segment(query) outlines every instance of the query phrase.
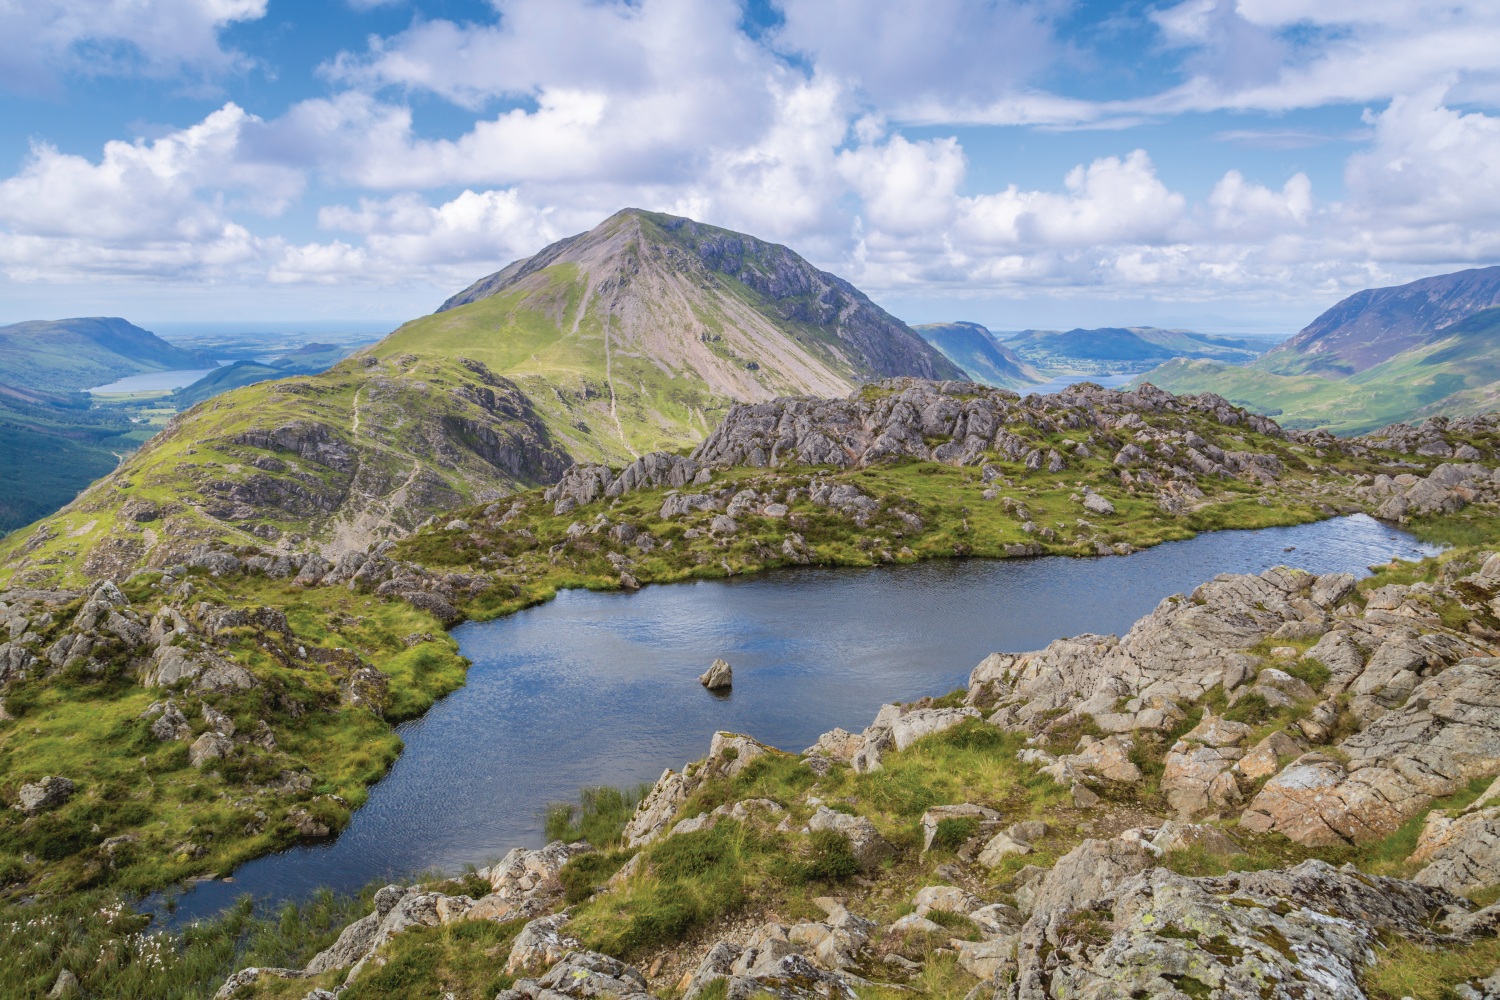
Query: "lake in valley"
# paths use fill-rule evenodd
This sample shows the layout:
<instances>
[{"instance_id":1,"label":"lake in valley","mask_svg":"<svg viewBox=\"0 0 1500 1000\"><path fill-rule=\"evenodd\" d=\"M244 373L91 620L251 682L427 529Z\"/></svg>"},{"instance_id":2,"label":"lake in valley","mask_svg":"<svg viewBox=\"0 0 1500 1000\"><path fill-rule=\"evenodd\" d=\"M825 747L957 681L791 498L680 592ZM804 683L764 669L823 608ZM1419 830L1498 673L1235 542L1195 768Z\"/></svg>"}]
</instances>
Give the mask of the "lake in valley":
<instances>
[{"instance_id":1,"label":"lake in valley","mask_svg":"<svg viewBox=\"0 0 1500 1000\"><path fill-rule=\"evenodd\" d=\"M180 896L173 922L214 914L244 892L266 901L304 898L321 884L352 892L374 879L397 879L427 870L487 864L515 846L540 846L544 808L592 785L634 786L704 755L715 730L735 730L795 753L835 726L859 732L885 703L943 694L965 683L970 669L990 652L1035 650L1060 637L1086 632L1121 633L1163 599L1225 572L1258 572L1283 563L1316 572L1349 571L1363 576L1371 564L1431 554L1437 550L1362 514L1293 527L1209 533L1122 557L941 561L866 569L797 569L727 580L647 587L637 592L565 591L551 602L492 622L463 624L453 634L472 663L465 686L398 730L407 747L338 839L261 858L240 867L232 882L207 882ZM718 656L734 667L733 693L716 698L695 679Z\"/></svg>"}]
</instances>

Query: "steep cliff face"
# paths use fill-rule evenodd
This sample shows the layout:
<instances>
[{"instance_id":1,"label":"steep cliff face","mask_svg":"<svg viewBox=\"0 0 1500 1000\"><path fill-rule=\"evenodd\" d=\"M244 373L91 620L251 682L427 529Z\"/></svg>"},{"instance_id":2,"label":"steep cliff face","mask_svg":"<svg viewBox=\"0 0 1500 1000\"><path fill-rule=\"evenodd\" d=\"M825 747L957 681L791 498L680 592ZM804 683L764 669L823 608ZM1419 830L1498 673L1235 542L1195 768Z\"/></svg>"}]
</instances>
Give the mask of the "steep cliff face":
<instances>
[{"instance_id":1,"label":"steep cliff face","mask_svg":"<svg viewBox=\"0 0 1500 1000\"><path fill-rule=\"evenodd\" d=\"M59 513L7 539L2 554L24 580L71 580L123 576L139 565L169 566L194 546L210 541L320 549L331 555L405 533L436 512L558 479L572 460L552 439L527 395L473 360L444 361L405 356L384 360L369 357L348 361L325 375L258 384L220 396L183 414L142 450Z\"/></svg>"}]
</instances>

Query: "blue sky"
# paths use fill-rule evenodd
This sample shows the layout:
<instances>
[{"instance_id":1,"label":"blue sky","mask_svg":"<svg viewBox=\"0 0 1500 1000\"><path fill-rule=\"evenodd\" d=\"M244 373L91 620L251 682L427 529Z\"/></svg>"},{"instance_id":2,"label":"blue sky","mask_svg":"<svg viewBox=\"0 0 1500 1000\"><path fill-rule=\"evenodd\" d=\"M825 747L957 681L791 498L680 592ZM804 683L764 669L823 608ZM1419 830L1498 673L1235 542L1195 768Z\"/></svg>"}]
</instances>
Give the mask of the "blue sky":
<instances>
[{"instance_id":1,"label":"blue sky","mask_svg":"<svg viewBox=\"0 0 1500 1000\"><path fill-rule=\"evenodd\" d=\"M455 288L629 205L676 212L786 243L911 321L974 319L996 328L1148 323L1251 332L1292 332L1349 291L1500 260L1500 3L1413 4L1407 0L1166 0L1151 3L982 0L52 0L0 8L0 321L104 312L149 321L352 320L393 323L427 311Z\"/></svg>"}]
</instances>

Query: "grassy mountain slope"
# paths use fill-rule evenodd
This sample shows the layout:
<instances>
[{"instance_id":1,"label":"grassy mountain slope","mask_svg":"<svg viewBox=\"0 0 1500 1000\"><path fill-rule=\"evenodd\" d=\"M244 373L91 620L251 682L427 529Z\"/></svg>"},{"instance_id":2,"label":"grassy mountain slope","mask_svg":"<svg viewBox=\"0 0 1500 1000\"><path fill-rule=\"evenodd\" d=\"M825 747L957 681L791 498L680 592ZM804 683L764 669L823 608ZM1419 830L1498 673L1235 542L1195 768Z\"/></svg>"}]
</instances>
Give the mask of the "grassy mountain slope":
<instances>
[{"instance_id":1,"label":"grassy mountain slope","mask_svg":"<svg viewBox=\"0 0 1500 1000\"><path fill-rule=\"evenodd\" d=\"M962 371L844 280L818 270L786 248L682 218L626 209L584 234L559 242L476 283L444 304L437 313L408 323L372 349L380 358L409 353L471 356L522 385L532 396L554 434L578 458L624 459L652 449L681 447L701 439L734 402L767 400L781 394L843 395L859 380L899 374L962 379Z\"/></svg>"},{"instance_id":2,"label":"grassy mountain slope","mask_svg":"<svg viewBox=\"0 0 1500 1000\"><path fill-rule=\"evenodd\" d=\"M0 532L12 530L44 516L66 504L93 481L115 469L119 455L134 450L149 431L132 422L128 409L92 407L84 394L54 394L0 385L0 489Z\"/></svg>"},{"instance_id":3,"label":"grassy mountain slope","mask_svg":"<svg viewBox=\"0 0 1500 1000\"><path fill-rule=\"evenodd\" d=\"M1046 377L1007 347L999 342L987 328L975 323L955 322L913 327L926 341L934 346L976 381L1005 388L1018 389L1046 381Z\"/></svg>"},{"instance_id":4,"label":"grassy mountain slope","mask_svg":"<svg viewBox=\"0 0 1500 1000\"><path fill-rule=\"evenodd\" d=\"M73 391L103 384L128 376L152 371L214 367L215 361L200 353L174 347L153 334L120 318L78 318L53 321L30 321L0 327L0 382L51 391Z\"/></svg>"},{"instance_id":5,"label":"grassy mountain slope","mask_svg":"<svg viewBox=\"0 0 1500 1000\"><path fill-rule=\"evenodd\" d=\"M1070 370L1083 366L1091 369L1101 364L1116 366L1137 366L1175 358L1212 359L1236 363L1248 362L1260 354L1265 347L1255 340L1145 327L1121 328L1075 329L1069 331L1029 330L1004 338L1003 343L1024 359L1043 369Z\"/></svg>"},{"instance_id":6,"label":"grassy mountain slope","mask_svg":"<svg viewBox=\"0 0 1500 1000\"><path fill-rule=\"evenodd\" d=\"M322 376L298 377L236 389L185 412L118 469L57 514L0 542L0 558L16 567L20 579L61 577L69 583L124 574L141 564L166 565L200 542L321 544L330 549L365 546L371 539L403 535L435 511L493 498L515 488L556 480L570 460L553 442L525 395L475 362L405 357L396 360L350 359Z\"/></svg>"},{"instance_id":7,"label":"grassy mountain slope","mask_svg":"<svg viewBox=\"0 0 1500 1000\"><path fill-rule=\"evenodd\" d=\"M1405 285L1363 290L1337 303L1292 338L1265 355L1255 366L1259 370L1282 375L1319 374L1338 379L1365 371L1402 354L1448 337L1451 326L1478 312L1500 305L1500 265L1429 277Z\"/></svg>"},{"instance_id":8,"label":"grassy mountain slope","mask_svg":"<svg viewBox=\"0 0 1500 1000\"><path fill-rule=\"evenodd\" d=\"M1411 418L1441 414L1451 416L1473 415L1493 408L1500 391L1500 307L1479 312L1446 327L1442 338L1408 350L1346 378L1335 379L1313 374L1278 374L1265 372L1257 366L1238 367L1205 361L1172 361L1138 378L1177 393L1213 391L1245 407L1276 417L1285 426L1296 428L1324 427L1338 433L1359 433Z\"/></svg>"},{"instance_id":9,"label":"grassy mountain slope","mask_svg":"<svg viewBox=\"0 0 1500 1000\"><path fill-rule=\"evenodd\" d=\"M283 357L267 362L243 360L215 369L196 382L173 392L170 399L174 405L185 408L235 388L296 375L321 373L334 365L348 353L345 349L329 344L309 344Z\"/></svg>"}]
</instances>

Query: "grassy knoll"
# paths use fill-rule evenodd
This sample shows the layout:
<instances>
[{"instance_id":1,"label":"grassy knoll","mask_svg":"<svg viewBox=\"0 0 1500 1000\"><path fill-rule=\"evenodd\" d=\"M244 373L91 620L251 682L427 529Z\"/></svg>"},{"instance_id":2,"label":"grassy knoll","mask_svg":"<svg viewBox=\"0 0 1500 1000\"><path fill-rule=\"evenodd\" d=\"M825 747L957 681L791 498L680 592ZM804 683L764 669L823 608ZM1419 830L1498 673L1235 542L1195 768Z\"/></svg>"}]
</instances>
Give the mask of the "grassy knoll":
<instances>
[{"instance_id":1,"label":"grassy knoll","mask_svg":"<svg viewBox=\"0 0 1500 1000\"><path fill-rule=\"evenodd\" d=\"M425 711L435 699L461 685L466 665L435 619L406 605L330 587L294 593L260 578L220 581L198 573L190 578L200 598L231 608L281 607L293 631L284 637L242 628L226 640L225 656L251 670L260 683L252 690L214 700L244 733L264 720L275 735L274 748L242 743L231 757L199 770L189 765L187 740L159 741L151 736L145 709L167 693L143 688L123 674L33 677L8 688L4 705L15 721L0 724L0 785L9 798L21 784L49 774L69 775L80 790L65 806L29 820L9 809L0 815L0 881L57 898L90 886L143 893L195 875L227 871L250 858L299 841L298 822L302 813L334 832L342 827L401 749L391 725ZM280 650L296 646L314 650L356 649L389 677L389 696L379 711L350 705L328 672L309 659L293 660ZM128 591L149 607L155 573L133 579ZM195 713L187 718L195 734L209 726ZM193 700L179 699L191 711Z\"/></svg>"}]
</instances>

